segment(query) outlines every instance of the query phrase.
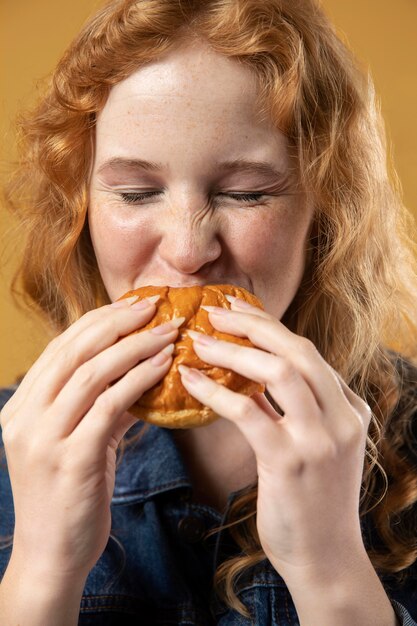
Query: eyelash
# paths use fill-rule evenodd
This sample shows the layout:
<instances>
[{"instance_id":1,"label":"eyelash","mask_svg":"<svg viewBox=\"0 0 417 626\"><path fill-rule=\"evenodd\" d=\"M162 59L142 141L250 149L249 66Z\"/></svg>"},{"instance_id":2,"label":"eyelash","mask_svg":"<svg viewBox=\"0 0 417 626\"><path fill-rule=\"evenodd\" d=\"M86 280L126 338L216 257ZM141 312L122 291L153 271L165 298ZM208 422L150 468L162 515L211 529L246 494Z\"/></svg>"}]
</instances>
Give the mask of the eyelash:
<instances>
[{"instance_id":1,"label":"eyelash","mask_svg":"<svg viewBox=\"0 0 417 626\"><path fill-rule=\"evenodd\" d=\"M140 201L140 200L144 200L160 193L159 191L150 191L152 192L132 193L124 192L119 194L124 203L133 204ZM258 201L265 196L259 193L247 194L229 194L223 193L222 195L230 197L236 200L245 202Z\"/></svg>"}]
</instances>

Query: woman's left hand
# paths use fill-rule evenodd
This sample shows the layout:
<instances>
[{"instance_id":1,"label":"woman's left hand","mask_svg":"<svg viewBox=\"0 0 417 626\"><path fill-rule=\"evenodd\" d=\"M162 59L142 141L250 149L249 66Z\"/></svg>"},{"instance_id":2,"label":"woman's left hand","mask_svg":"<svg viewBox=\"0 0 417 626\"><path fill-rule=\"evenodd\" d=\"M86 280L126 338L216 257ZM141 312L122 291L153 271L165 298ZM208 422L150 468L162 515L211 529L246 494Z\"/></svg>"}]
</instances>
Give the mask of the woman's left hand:
<instances>
[{"instance_id":1,"label":"woman's left hand","mask_svg":"<svg viewBox=\"0 0 417 626\"><path fill-rule=\"evenodd\" d=\"M318 576L324 580L338 574L355 560L367 558L362 539L359 515L359 501L365 454L366 439L371 413L369 406L350 389L319 353L310 341L291 332L278 320L266 312L247 304L242 308L235 299L230 309L219 309L218 314L210 310L209 321L219 331L250 339L255 347L246 347L217 339L207 346L194 341L194 348L199 358L210 364L230 369L250 379L265 384L270 395L282 410L283 417L276 412L263 394L258 393L250 398L228 389L196 370L183 370L182 381L189 393L220 415L234 422L249 442L256 456L258 477L257 527L262 548L273 566L286 582L314 580Z\"/></svg>"}]
</instances>

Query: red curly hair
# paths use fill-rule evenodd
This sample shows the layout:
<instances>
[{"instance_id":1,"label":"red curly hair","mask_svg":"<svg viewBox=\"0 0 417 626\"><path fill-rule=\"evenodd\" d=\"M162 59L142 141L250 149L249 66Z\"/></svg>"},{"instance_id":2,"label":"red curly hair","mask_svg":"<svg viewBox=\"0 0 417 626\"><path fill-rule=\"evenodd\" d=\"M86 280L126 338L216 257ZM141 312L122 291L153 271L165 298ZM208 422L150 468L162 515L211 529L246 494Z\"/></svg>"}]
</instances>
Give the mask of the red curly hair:
<instances>
[{"instance_id":1,"label":"red curly hair","mask_svg":"<svg viewBox=\"0 0 417 626\"><path fill-rule=\"evenodd\" d=\"M388 178L384 130L371 79L362 72L315 0L114 0L103 7L88 22L66 52L52 75L47 92L34 110L22 116L19 123L22 160L7 190L8 205L20 218L27 242L14 286L45 315L56 331L63 330L88 310L109 301L100 276L90 239L86 217L96 117L106 102L111 87L176 46L195 38L205 41L215 51L246 65L256 75L259 86L259 116L269 118L287 136L298 161L303 185L314 195L316 206L314 236L311 241L311 259L298 292L283 320L291 330L312 340L324 358L372 408L373 416L368 435L360 505L360 516L370 515L381 541L379 546L368 549L369 556L377 572L400 574L417 559L416 524L410 513L417 500L417 471L411 426L417 403L411 391L416 388L415 370L396 355L400 353L411 362L417 358L417 316L416 247L409 235L415 225L401 202L397 182ZM243 554L223 562L215 574L215 583L229 605L244 615L249 615L233 590L237 575L265 558L256 529L257 485L253 485L234 502L228 521Z\"/></svg>"}]
</instances>

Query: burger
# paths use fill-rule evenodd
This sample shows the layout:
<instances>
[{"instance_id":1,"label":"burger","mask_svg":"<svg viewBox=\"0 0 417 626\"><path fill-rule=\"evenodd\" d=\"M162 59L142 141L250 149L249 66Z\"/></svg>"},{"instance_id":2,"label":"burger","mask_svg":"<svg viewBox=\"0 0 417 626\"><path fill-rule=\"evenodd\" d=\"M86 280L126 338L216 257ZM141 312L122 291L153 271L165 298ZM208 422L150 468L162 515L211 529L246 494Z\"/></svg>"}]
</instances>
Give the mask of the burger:
<instances>
[{"instance_id":1,"label":"burger","mask_svg":"<svg viewBox=\"0 0 417 626\"><path fill-rule=\"evenodd\" d=\"M188 393L181 381L181 376L177 367L182 364L202 371L213 380L236 392L250 396L257 392L264 392L265 386L250 380L231 370L211 365L199 359L193 349L193 342L185 330L190 329L244 346L254 347L250 340L214 330L209 320L208 314L200 305L230 308L226 295L230 295L242 299L263 310L261 302L252 294L243 288L227 284L216 285L197 285L189 287L147 286L126 292L120 299L136 296L141 299L157 295L161 296L156 305L156 313L149 323L135 332L143 332L168 321L174 317L186 317L176 338L171 367L162 380L144 393L128 411L137 418L165 428L191 428L207 425L220 417L209 407L204 405Z\"/></svg>"}]
</instances>

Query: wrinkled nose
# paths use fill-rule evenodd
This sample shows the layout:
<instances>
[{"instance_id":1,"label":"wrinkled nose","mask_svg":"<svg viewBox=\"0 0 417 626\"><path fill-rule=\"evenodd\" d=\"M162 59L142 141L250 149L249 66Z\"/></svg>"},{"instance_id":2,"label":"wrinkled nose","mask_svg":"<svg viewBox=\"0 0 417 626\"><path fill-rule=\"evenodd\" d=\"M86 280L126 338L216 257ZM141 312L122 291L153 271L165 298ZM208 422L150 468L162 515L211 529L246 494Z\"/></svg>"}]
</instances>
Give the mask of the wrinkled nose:
<instances>
[{"instance_id":1,"label":"wrinkled nose","mask_svg":"<svg viewBox=\"0 0 417 626\"><path fill-rule=\"evenodd\" d=\"M203 267L216 261L221 256L221 246L217 229L207 216L200 220L188 215L178 215L171 218L165 225L161 234L159 249L159 255L171 267L184 274L193 274L199 272Z\"/></svg>"}]
</instances>

